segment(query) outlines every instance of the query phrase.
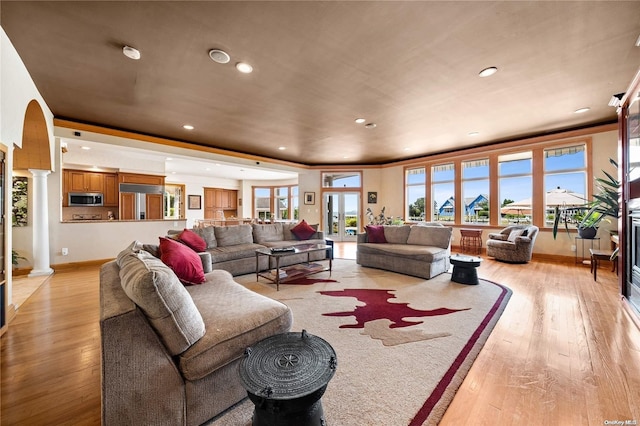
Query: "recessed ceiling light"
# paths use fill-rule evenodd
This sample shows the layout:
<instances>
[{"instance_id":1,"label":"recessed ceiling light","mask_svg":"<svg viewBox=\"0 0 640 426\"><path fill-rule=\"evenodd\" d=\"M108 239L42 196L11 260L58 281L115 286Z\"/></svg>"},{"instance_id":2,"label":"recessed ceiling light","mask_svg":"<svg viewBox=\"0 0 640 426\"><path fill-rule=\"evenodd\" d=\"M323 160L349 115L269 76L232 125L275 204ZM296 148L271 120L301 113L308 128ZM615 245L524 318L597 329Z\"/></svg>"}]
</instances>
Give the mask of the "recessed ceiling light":
<instances>
[{"instance_id":1,"label":"recessed ceiling light","mask_svg":"<svg viewBox=\"0 0 640 426\"><path fill-rule=\"evenodd\" d=\"M355 123L360 124L364 123L366 120L363 118L356 118L355 121Z\"/></svg>"},{"instance_id":2,"label":"recessed ceiling light","mask_svg":"<svg viewBox=\"0 0 640 426\"><path fill-rule=\"evenodd\" d=\"M280 151L286 150L286 147L282 146L278 147L278 150L282 150Z\"/></svg>"},{"instance_id":3,"label":"recessed ceiling light","mask_svg":"<svg viewBox=\"0 0 640 426\"><path fill-rule=\"evenodd\" d=\"M124 46L123 49L123 54L129 58L135 60L139 60L141 56L140 51L132 47L128 46Z\"/></svg>"},{"instance_id":4,"label":"recessed ceiling light","mask_svg":"<svg viewBox=\"0 0 640 426\"><path fill-rule=\"evenodd\" d=\"M475 131L471 131L473 132L469 132L468 135L468 136L475 137L473 136L478 136L479 134L479 132Z\"/></svg>"},{"instance_id":5,"label":"recessed ceiling light","mask_svg":"<svg viewBox=\"0 0 640 426\"><path fill-rule=\"evenodd\" d=\"M168 157L167 156L166 161L171 161L174 159L172 157Z\"/></svg>"},{"instance_id":6,"label":"recessed ceiling light","mask_svg":"<svg viewBox=\"0 0 640 426\"><path fill-rule=\"evenodd\" d=\"M574 111L574 113L579 114L584 113L590 110L590 108L588 107L583 107L585 108L581 108Z\"/></svg>"},{"instance_id":7,"label":"recessed ceiling light","mask_svg":"<svg viewBox=\"0 0 640 426\"><path fill-rule=\"evenodd\" d=\"M243 62L240 62L236 64L236 68L239 72L244 73L250 73L253 71L253 67L252 66L248 64Z\"/></svg>"},{"instance_id":8,"label":"recessed ceiling light","mask_svg":"<svg viewBox=\"0 0 640 426\"><path fill-rule=\"evenodd\" d=\"M408 147L403 148L404 151L408 151L411 149Z\"/></svg>"},{"instance_id":9,"label":"recessed ceiling light","mask_svg":"<svg viewBox=\"0 0 640 426\"><path fill-rule=\"evenodd\" d=\"M186 124L182 126L184 127L183 128L187 130L194 130L194 126Z\"/></svg>"},{"instance_id":10,"label":"recessed ceiling light","mask_svg":"<svg viewBox=\"0 0 640 426\"><path fill-rule=\"evenodd\" d=\"M209 56L213 61L217 63L224 64L228 63L230 60L230 56L225 52L221 50L217 49L211 49L209 52Z\"/></svg>"},{"instance_id":11,"label":"recessed ceiling light","mask_svg":"<svg viewBox=\"0 0 640 426\"><path fill-rule=\"evenodd\" d=\"M376 128L378 126L374 123L369 123L365 125L365 128L370 129Z\"/></svg>"},{"instance_id":12,"label":"recessed ceiling light","mask_svg":"<svg viewBox=\"0 0 640 426\"><path fill-rule=\"evenodd\" d=\"M480 78L481 77L486 77L490 76L494 74L498 71L497 67L489 67L484 69L479 73Z\"/></svg>"},{"instance_id":13,"label":"recessed ceiling light","mask_svg":"<svg viewBox=\"0 0 640 426\"><path fill-rule=\"evenodd\" d=\"M90 150L91 148L87 146L81 146L81 149L86 150Z\"/></svg>"}]
</instances>

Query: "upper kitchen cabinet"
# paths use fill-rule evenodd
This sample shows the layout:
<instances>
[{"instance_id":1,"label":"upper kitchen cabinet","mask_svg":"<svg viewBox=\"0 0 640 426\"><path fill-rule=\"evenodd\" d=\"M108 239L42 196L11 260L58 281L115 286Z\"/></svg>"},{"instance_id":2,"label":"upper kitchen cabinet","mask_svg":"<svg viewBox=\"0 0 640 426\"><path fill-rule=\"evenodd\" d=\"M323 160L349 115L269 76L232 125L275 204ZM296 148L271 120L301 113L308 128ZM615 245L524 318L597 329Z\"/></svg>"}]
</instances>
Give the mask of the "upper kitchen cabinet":
<instances>
[{"instance_id":1,"label":"upper kitchen cabinet","mask_svg":"<svg viewBox=\"0 0 640 426\"><path fill-rule=\"evenodd\" d=\"M69 192L103 192L104 188L104 175L103 173L68 170L69 178Z\"/></svg>"},{"instance_id":2,"label":"upper kitchen cabinet","mask_svg":"<svg viewBox=\"0 0 640 426\"><path fill-rule=\"evenodd\" d=\"M74 170L68 169L63 171L63 207L68 206L68 196L69 192L76 193L98 193L103 194L103 206L107 206L118 207L118 188L117 175L113 173L90 172L79 170Z\"/></svg>"},{"instance_id":3,"label":"upper kitchen cabinet","mask_svg":"<svg viewBox=\"0 0 640 426\"><path fill-rule=\"evenodd\" d=\"M119 183L141 184L152 185L165 185L165 176L151 175L138 174L128 173L119 173Z\"/></svg>"}]
</instances>

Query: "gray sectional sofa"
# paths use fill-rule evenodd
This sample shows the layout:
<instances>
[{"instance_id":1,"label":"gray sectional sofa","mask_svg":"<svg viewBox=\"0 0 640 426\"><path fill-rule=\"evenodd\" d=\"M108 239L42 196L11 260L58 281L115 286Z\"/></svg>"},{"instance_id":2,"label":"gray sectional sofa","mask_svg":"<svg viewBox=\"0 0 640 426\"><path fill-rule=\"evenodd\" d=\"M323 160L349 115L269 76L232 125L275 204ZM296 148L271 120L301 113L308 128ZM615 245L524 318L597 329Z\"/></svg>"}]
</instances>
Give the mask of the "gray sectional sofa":
<instances>
[{"instance_id":1,"label":"gray sectional sofa","mask_svg":"<svg viewBox=\"0 0 640 426\"><path fill-rule=\"evenodd\" d=\"M269 336L289 331L292 323L292 313L286 305L251 291L234 281L229 272L217 270L207 273L205 283L184 287L170 268L150 253L158 248L135 242L119 254L117 259L102 266L100 274L100 317L102 369L102 425L200 425L247 396L240 382L238 366L246 348Z\"/></svg>"},{"instance_id":2,"label":"gray sectional sofa","mask_svg":"<svg viewBox=\"0 0 640 426\"><path fill-rule=\"evenodd\" d=\"M361 233L357 235L357 250L356 259L357 263L363 266L376 268L429 279L449 270L450 264L452 228L438 224L429 226L415 225L383 225L385 243L370 242L368 233Z\"/></svg>"},{"instance_id":3,"label":"gray sectional sofa","mask_svg":"<svg viewBox=\"0 0 640 426\"><path fill-rule=\"evenodd\" d=\"M316 233L306 240L300 240L290 231L297 224L289 223L276 223L272 224L254 224L223 226L214 226L191 229L203 238L207 244L206 252L210 257L210 268L205 267L205 272L212 269L223 269L235 276L250 273L256 272L256 258L255 251L260 248L277 248L309 244L325 244L324 232L317 230L317 226L311 225L316 228ZM280 266L285 266L306 261L307 254L282 257ZM267 265L268 258L260 255L259 262L260 270L276 267L274 265ZM315 252L310 254L310 261L321 260L326 257L324 252ZM182 230L170 230L168 236L174 236L182 232Z\"/></svg>"}]
</instances>

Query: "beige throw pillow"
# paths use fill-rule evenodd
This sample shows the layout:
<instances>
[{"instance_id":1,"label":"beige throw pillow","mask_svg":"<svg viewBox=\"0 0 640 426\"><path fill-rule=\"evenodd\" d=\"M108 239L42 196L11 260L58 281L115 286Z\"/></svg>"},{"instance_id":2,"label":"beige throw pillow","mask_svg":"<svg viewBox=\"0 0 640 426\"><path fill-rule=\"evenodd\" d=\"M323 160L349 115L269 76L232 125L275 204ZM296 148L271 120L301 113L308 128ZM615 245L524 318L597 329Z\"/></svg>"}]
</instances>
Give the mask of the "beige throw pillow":
<instances>
[{"instance_id":1,"label":"beige throw pillow","mask_svg":"<svg viewBox=\"0 0 640 426\"><path fill-rule=\"evenodd\" d=\"M159 259L140 249L141 245L135 242L117 256L117 263L120 268L121 285L128 296L142 311L158 334L171 355L177 355L183 352L202 337L205 333L205 326L201 315L188 292L180 282L174 272Z\"/></svg>"}]
</instances>

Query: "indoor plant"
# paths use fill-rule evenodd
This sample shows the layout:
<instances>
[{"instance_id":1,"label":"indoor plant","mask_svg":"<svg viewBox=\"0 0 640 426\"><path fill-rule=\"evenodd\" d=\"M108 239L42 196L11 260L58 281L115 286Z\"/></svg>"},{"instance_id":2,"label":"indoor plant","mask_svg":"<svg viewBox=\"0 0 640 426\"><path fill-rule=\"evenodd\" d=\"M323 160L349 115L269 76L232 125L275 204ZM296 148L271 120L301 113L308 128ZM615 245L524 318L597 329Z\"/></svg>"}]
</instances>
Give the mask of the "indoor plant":
<instances>
[{"instance_id":1,"label":"indoor plant","mask_svg":"<svg viewBox=\"0 0 640 426\"><path fill-rule=\"evenodd\" d=\"M578 229L585 228L597 228L600 222L609 218L619 218L620 214L619 206L620 188L620 184L619 180L607 172L602 170L606 178L596 178L595 183L598 193L593 195L593 200L584 205L584 216L574 215L575 218L580 220L577 226ZM555 240L561 218L564 218L565 228L569 234L569 229L567 223L567 216L556 206L553 234ZM614 167L618 168L617 162L610 158L610 162ZM612 255L612 259L616 257L618 250L616 249Z\"/></svg>"}]
</instances>

